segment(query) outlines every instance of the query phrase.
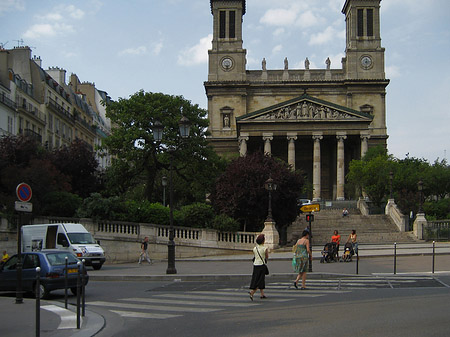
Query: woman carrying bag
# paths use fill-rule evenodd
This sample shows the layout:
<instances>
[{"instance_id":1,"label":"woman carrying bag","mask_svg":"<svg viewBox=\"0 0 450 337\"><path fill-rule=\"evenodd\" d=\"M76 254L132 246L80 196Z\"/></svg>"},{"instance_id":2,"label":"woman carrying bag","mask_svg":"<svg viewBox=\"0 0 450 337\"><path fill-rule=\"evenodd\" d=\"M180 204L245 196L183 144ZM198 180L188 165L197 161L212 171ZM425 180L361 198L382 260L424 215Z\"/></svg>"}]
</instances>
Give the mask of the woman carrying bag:
<instances>
[{"instance_id":1,"label":"woman carrying bag","mask_svg":"<svg viewBox=\"0 0 450 337\"><path fill-rule=\"evenodd\" d=\"M265 238L264 234L259 234L256 240L257 245L253 249L254 256L253 265L253 270L251 282L249 289L250 298L253 302L253 296L257 289L259 289L261 294L260 297L261 299L265 299L266 297L264 293L265 285L265 275L268 274L268 269L266 263L268 256L268 249L264 246Z\"/></svg>"}]
</instances>

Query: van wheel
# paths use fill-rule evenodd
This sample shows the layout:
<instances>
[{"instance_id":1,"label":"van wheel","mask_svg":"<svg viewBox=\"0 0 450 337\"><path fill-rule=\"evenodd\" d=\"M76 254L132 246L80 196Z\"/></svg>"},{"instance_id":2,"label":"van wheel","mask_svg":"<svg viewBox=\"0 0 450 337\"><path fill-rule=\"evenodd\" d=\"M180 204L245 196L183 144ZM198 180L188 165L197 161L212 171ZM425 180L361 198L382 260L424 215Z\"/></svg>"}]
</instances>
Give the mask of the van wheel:
<instances>
[{"instance_id":1,"label":"van wheel","mask_svg":"<svg viewBox=\"0 0 450 337\"><path fill-rule=\"evenodd\" d=\"M102 264L93 264L92 266L94 270L100 270L102 266Z\"/></svg>"}]
</instances>

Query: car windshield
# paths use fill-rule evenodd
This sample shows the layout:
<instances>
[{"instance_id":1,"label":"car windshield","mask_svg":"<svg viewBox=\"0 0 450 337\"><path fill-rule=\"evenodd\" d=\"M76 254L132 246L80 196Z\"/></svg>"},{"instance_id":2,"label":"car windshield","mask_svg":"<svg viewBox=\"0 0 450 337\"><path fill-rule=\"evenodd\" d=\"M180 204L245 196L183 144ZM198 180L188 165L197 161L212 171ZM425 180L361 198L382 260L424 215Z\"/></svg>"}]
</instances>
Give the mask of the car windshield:
<instances>
[{"instance_id":1,"label":"car windshield","mask_svg":"<svg viewBox=\"0 0 450 337\"><path fill-rule=\"evenodd\" d=\"M57 253L49 253L47 254L47 258L49 262L52 266L59 265L65 265L65 259L67 256L68 260L68 264L73 264L78 262L79 260L73 255L69 253L65 252L61 252Z\"/></svg>"},{"instance_id":2,"label":"car windshield","mask_svg":"<svg viewBox=\"0 0 450 337\"><path fill-rule=\"evenodd\" d=\"M72 244L95 244L95 243L94 239L90 233L68 233L69 239Z\"/></svg>"}]
</instances>

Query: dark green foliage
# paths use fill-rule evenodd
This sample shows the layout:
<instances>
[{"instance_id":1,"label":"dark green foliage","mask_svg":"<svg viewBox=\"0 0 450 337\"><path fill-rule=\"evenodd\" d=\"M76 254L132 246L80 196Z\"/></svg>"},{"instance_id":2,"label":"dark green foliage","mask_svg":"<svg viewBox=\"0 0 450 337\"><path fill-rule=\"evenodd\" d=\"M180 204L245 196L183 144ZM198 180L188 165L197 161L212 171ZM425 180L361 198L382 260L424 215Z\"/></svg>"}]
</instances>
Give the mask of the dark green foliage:
<instances>
[{"instance_id":1,"label":"dark green foliage","mask_svg":"<svg viewBox=\"0 0 450 337\"><path fill-rule=\"evenodd\" d=\"M301 172L292 172L286 163L260 153L254 153L237 159L231 162L224 173L216 182L215 187L210 197L213 206L217 213L227 215L239 221L243 230L250 231L261 231L267 215L268 205L268 193L263 186L270 176L278 186L277 190L272 193L272 201L273 217L279 227L285 226L294 221L297 215L297 207L296 200L302 190L304 182Z\"/></svg>"},{"instance_id":2,"label":"dark green foliage","mask_svg":"<svg viewBox=\"0 0 450 337\"><path fill-rule=\"evenodd\" d=\"M195 203L189 205L183 206L180 210L181 215L182 219L182 225L186 227L205 228L211 228L212 224L212 220L214 219L214 211L211 206L204 203Z\"/></svg>"},{"instance_id":3,"label":"dark green foliage","mask_svg":"<svg viewBox=\"0 0 450 337\"><path fill-rule=\"evenodd\" d=\"M438 220L441 219L450 219L450 198L445 198L447 199L441 199L437 201L429 201L424 204L423 208L426 215L429 220L434 219Z\"/></svg>"},{"instance_id":4,"label":"dark green foliage","mask_svg":"<svg viewBox=\"0 0 450 337\"><path fill-rule=\"evenodd\" d=\"M92 150L88 148L88 144L76 138L69 146L60 148L53 151L50 158L53 164L57 167L60 172L69 177L71 186L73 192L84 198L89 196L90 194L99 190L98 167L98 162Z\"/></svg>"},{"instance_id":5,"label":"dark green foliage","mask_svg":"<svg viewBox=\"0 0 450 337\"><path fill-rule=\"evenodd\" d=\"M103 198L100 193L92 193L91 196L85 199L80 207L77 211L77 216L81 218L92 218L95 220L126 220L126 213L127 213L122 204L119 197Z\"/></svg>"},{"instance_id":6,"label":"dark green foliage","mask_svg":"<svg viewBox=\"0 0 450 337\"><path fill-rule=\"evenodd\" d=\"M79 208L83 201L83 199L77 195L68 192L60 191L56 191L47 193L44 197L42 211L43 215L55 216L68 217L74 217L78 208Z\"/></svg>"},{"instance_id":7,"label":"dark green foliage","mask_svg":"<svg viewBox=\"0 0 450 337\"><path fill-rule=\"evenodd\" d=\"M127 221L148 223L162 225L169 225L169 208L162 205L158 203L151 203L146 200L137 202L137 201L126 201Z\"/></svg>"},{"instance_id":8,"label":"dark green foliage","mask_svg":"<svg viewBox=\"0 0 450 337\"><path fill-rule=\"evenodd\" d=\"M219 231L226 232L234 232L239 231L240 227L240 226L239 222L238 222L232 218L224 214L220 214L220 215L215 216L212 222L212 228Z\"/></svg>"}]
</instances>

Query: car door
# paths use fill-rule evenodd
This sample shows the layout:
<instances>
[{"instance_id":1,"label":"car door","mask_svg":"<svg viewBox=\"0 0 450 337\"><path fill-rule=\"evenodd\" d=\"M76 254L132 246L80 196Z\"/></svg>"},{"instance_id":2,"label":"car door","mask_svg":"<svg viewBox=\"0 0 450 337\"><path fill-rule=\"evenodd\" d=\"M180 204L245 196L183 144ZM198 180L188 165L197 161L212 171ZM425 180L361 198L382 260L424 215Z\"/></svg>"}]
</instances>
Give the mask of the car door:
<instances>
[{"instance_id":1,"label":"car door","mask_svg":"<svg viewBox=\"0 0 450 337\"><path fill-rule=\"evenodd\" d=\"M33 289L33 285L36 279L36 267L40 267L39 256L38 254L29 253L31 254L26 254L24 257L23 263L22 278L22 284L23 290L32 291Z\"/></svg>"},{"instance_id":2,"label":"car door","mask_svg":"<svg viewBox=\"0 0 450 337\"><path fill-rule=\"evenodd\" d=\"M17 278L17 264L18 260L17 255L13 255L10 259L5 262L0 271L0 290L5 291L16 290Z\"/></svg>"}]
</instances>

